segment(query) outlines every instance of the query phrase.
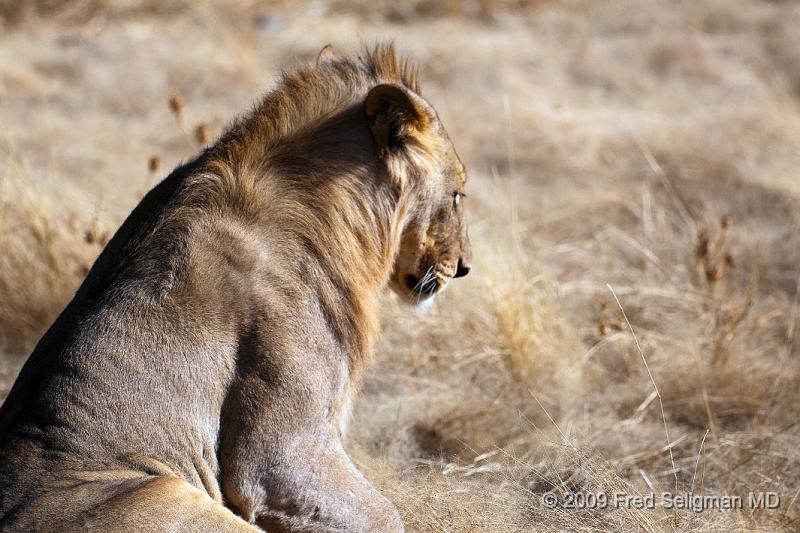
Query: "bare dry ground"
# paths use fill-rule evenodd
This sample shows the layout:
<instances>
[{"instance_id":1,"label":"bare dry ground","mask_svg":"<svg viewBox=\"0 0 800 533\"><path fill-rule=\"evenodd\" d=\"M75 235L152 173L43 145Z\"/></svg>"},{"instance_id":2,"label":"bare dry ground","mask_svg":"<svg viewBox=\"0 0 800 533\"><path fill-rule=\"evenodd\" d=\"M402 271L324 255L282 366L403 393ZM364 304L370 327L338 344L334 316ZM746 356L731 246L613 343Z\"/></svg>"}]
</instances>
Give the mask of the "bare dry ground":
<instances>
[{"instance_id":1,"label":"bare dry ground","mask_svg":"<svg viewBox=\"0 0 800 533\"><path fill-rule=\"evenodd\" d=\"M411 531L791 531L800 528L800 312L800 6L790 1L731 0L415 1L211 2L134 0L0 1L0 342L0 399L6 393L24 358L76 287L106 238L147 189L267 90L279 69L310 58L326 43L350 52L363 40L391 39L422 66L423 92L437 107L472 175L467 190L476 260L475 273L451 286L433 311L418 316L386 297L383 338L354 414L348 448L369 477L398 505ZM745 509L729 511L614 508L595 509L547 508L544 494L592 493L642 495L693 491L702 495L741 495ZM775 491L782 497L778 509L749 509L750 491Z\"/></svg>"}]
</instances>

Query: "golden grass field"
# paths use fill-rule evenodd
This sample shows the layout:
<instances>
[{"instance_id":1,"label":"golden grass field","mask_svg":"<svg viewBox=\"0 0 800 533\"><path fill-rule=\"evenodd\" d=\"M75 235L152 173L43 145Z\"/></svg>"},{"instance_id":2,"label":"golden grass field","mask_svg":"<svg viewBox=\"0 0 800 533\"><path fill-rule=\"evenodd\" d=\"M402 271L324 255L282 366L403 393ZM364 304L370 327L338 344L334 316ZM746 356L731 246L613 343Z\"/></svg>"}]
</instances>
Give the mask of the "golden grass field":
<instances>
[{"instance_id":1,"label":"golden grass field","mask_svg":"<svg viewBox=\"0 0 800 533\"><path fill-rule=\"evenodd\" d=\"M107 237L151 186L198 150L268 89L281 69L311 59L325 43L351 53L363 42L391 39L421 66L423 92L437 108L470 172L468 207L475 258L473 275L454 282L432 311L418 315L386 296L381 340L355 411L347 447L363 471L398 506L411 532L535 531L796 531L800 526L800 29L800 5L790 1L735 0L679 1L623 0L343 1L223 2L180 0L0 0L0 399L6 394L27 354L73 293ZM546 507L542 497L553 490L563 500L570 493L741 495L745 509L727 510ZM750 509L747 498L750 491L775 491L782 498L778 509Z\"/></svg>"}]
</instances>

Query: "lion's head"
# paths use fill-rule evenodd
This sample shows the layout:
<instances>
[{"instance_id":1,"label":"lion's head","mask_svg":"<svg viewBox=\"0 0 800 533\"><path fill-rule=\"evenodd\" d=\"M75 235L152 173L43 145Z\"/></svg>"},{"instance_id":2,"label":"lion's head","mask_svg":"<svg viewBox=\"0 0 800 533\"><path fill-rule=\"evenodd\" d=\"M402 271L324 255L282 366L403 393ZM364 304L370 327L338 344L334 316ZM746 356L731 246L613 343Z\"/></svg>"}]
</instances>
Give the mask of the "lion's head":
<instances>
[{"instance_id":1,"label":"lion's head","mask_svg":"<svg viewBox=\"0 0 800 533\"><path fill-rule=\"evenodd\" d=\"M409 199L404 217L399 247L390 281L391 288L407 302L417 304L428 302L454 278L465 276L471 269L471 250L465 217L464 192L467 177L464 167L435 111L424 99L407 87L393 84L375 86L368 94L365 106L378 153L389 179L393 180L400 195Z\"/></svg>"}]
</instances>

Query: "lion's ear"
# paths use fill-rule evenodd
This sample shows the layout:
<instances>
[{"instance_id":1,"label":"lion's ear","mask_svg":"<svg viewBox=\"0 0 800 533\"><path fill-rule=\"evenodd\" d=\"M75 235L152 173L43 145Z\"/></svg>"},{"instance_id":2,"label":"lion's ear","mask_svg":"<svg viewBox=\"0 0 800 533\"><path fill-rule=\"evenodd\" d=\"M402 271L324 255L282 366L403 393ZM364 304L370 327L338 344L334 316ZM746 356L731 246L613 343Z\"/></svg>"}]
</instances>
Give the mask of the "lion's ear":
<instances>
[{"instance_id":1,"label":"lion's ear","mask_svg":"<svg viewBox=\"0 0 800 533\"><path fill-rule=\"evenodd\" d=\"M427 128L429 121L427 113L407 90L399 86L390 84L380 84L371 89L366 97L365 110L373 136L380 151L387 150L391 151L401 147L409 138L420 134Z\"/></svg>"},{"instance_id":2,"label":"lion's ear","mask_svg":"<svg viewBox=\"0 0 800 533\"><path fill-rule=\"evenodd\" d=\"M326 44L320 51L316 59L316 66L319 67L324 64L330 62L334 59L334 53L332 45Z\"/></svg>"}]
</instances>

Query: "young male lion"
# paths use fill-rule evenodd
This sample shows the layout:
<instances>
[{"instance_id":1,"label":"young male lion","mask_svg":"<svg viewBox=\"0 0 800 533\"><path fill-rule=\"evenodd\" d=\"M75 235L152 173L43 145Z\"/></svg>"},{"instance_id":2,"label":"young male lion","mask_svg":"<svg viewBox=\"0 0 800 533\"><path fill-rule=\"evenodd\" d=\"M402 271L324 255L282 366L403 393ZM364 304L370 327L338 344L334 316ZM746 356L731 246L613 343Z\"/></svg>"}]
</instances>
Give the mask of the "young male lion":
<instances>
[{"instance_id":1,"label":"young male lion","mask_svg":"<svg viewBox=\"0 0 800 533\"><path fill-rule=\"evenodd\" d=\"M397 510L356 470L340 443L349 403L369 358L377 324L376 298L387 283L405 300L416 304L434 297L452 278L468 274L470 253L463 208L464 169L432 107L422 98L413 72L396 57L391 46L380 46L358 58L337 58L325 49L316 64L287 75L251 114L237 121L215 145L175 171L145 197L106 247L73 299L31 354L0 412L0 527L14 531L259 531L393 531L404 529Z\"/></svg>"}]
</instances>

